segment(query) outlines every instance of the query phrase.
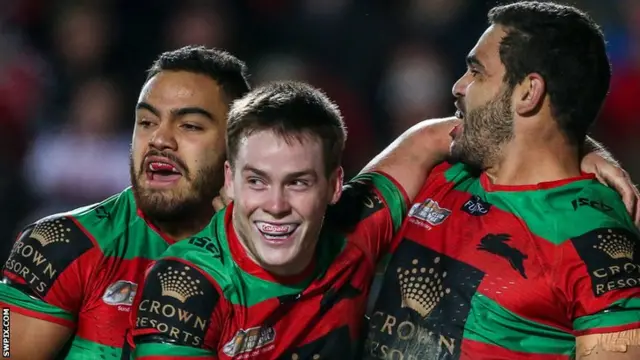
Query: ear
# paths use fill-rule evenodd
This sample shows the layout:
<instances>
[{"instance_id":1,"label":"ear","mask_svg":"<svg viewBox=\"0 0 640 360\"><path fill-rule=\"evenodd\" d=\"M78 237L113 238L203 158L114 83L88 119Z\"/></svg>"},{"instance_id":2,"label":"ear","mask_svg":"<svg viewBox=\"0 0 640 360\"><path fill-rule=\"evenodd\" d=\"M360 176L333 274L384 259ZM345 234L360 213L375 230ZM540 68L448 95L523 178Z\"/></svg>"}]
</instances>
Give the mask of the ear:
<instances>
[{"instance_id":1,"label":"ear","mask_svg":"<svg viewBox=\"0 0 640 360\"><path fill-rule=\"evenodd\" d=\"M540 74L536 73L532 73L527 75L523 81L515 87L514 91L515 99L515 104L514 108L517 114L521 116L526 116L538 111L543 102L546 95L546 85L544 80Z\"/></svg>"},{"instance_id":2,"label":"ear","mask_svg":"<svg viewBox=\"0 0 640 360\"><path fill-rule=\"evenodd\" d=\"M233 169L228 160L224 162L224 175L225 177L224 186L227 198L233 199L235 198L233 177L234 173Z\"/></svg>"},{"instance_id":3,"label":"ear","mask_svg":"<svg viewBox=\"0 0 640 360\"><path fill-rule=\"evenodd\" d=\"M331 205L336 204L340 198L342 193L344 176L344 172L342 167L338 167L334 172L330 178L330 185L332 189L330 193L330 197L329 201Z\"/></svg>"}]
</instances>

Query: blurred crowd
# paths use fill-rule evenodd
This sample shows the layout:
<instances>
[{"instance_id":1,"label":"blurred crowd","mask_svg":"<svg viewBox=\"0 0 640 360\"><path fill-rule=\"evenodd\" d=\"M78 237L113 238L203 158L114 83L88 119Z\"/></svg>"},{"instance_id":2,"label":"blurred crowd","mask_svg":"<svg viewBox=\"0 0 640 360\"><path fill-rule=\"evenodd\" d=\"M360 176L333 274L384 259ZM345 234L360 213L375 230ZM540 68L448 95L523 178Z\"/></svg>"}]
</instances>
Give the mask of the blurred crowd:
<instances>
[{"instance_id":1,"label":"blurred crowd","mask_svg":"<svg viewBox=\"0 0 640 360\"><path fill-rule=\"evenodd\" d=\"M191 44L225 48L248 63L253 83L282 79L304 80L322 88L340 105L350 132L345 163L347 173L353 174L398 134L421 119L453 114L452 84L465 70L465 56L486 26L486 12L497 1L471 0L223 0L183 1L153 0L91 0L81 1L12 0L0 2L0 201L0 258L6 256L12 240L22 226L38 217L99 201L129 185L129 147L135 104L148 67L160 52ZM569 2L587 11L604 27L614 71L611 92L593 136L609 147L636 181L640 181L640 128L637 99L640 94L640 0L576 0Z\"/></svg>"}]
</instances>

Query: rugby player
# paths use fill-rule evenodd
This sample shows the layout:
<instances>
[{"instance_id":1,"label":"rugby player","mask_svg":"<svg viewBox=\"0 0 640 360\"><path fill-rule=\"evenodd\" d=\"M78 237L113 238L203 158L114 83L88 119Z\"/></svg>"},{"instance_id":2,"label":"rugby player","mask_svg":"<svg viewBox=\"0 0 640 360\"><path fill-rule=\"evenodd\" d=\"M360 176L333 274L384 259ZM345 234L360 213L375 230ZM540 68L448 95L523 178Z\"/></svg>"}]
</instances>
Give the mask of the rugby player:
<instances>
[{"instance_id":1,"label":"rugby player","mask_svg":"<svg viewBox=\"0 0 640 360\"><path fill-rule=\"evenodd\" d=\"M405 215L406 203L415 197L429 171L448 155L451 141L449 134L459 120L449 119L423 122L404 134L342 189L340 158L346 135L337 107L318 90L301 83L278 83L260 87L234 103L229 114L227 135L228 161L225 166L226 190L234 200L225 211L217 214L207 228L190 239L172 245L150 270L135 302L130 342L135 346L134 359L153 359L257 358L264 359L352 359L356 357L362 317L376 263L387 253L398 224Z\"/></svg>"},{"instance_id":2,"label":"rugby player","mask_svg":"<svg viewBox=\"0 0 640 360\"><path fill-rule=\"evenodd\" d=\"M468 70L452 87L462 124L454 130L451 154L458 161L438 165L427 178L391 248L393 253L383 279L381 291L371 315L364 359L587 359L628 360L640 358L640 292L639 233L618 194L597 182L593 175L580 172L580 154L588 128L596 118L608 91L611 71L601 30L589 16L573 7L544 2L521 2L492 8L488 15L490 25L467 57Z\"/></svg>"},{"instance_id":3,"label":"rugby player","mask_svg":"<svg viewBox=\"0 0 640 360\"><path fill-rule=\"evenodd\" d=\"M19 236L3 271L3 280L0 284L0 304L11 311L10 334L10 354L12 359L36 360L56 357L70 359L120 359L131 304L148 263L176 241L197 233L208 224L213 214L212 201L223 184L223 167L225 156L224 132L230 102L249 91L245 64L227 52L199 47L185 47L161 54L151 67L137 102L131 152L131 187L101 203L44 218L26 227Z\"/></svg>"}]
</instances>

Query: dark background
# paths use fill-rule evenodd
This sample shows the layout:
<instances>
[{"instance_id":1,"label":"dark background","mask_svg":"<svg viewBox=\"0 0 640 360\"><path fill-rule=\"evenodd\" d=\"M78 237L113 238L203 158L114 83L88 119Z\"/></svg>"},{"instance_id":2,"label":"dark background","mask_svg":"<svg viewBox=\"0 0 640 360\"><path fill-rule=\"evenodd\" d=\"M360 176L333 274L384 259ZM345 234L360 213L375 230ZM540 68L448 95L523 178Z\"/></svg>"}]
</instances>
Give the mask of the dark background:
<instances>
[{"instance_id":1,"label":"dark background","mask_svg":"<svg viewBox=\"0 0 640 360\"><path fill-rule=\"evenodd\" d=\"M452 84L465 70L464 57L487 26L486 12L496 1L468 0L214 0L203 1L129 0L57 1L53 0L0 0L0 215L0 259L5 257L19 229L26 223L49 214L96 202L128 186L128 153L135 103L147 69L160 52L192 43L227 49L248 63L254 83L278 79L302 79L324 89L340 105L350 131L345 167L351 175L402 131L423 118L453 114ZM640 179L640 128L636 104L640 91L640 0L576 0L570 2L590 12L604 28L614 69L611 93L593 136L607 145L635 179Z\"/></svg>"}]
</instances>

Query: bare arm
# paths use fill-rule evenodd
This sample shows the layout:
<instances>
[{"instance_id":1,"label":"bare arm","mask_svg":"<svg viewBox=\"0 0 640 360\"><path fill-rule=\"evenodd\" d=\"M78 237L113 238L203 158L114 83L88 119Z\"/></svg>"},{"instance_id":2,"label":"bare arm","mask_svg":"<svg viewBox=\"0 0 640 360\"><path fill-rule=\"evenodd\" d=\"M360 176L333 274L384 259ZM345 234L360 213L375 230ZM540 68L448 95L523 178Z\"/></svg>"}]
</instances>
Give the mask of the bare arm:
<instances>
[{"instance_id":1,"label":"bare arm","mask_svg":"<svg viewBox=\"0 0 640 360\"><path fill-rule=\"evenodd\" d=\"M596 334L581 336L576 339L576 360L635 360L640 359L640 329L634 329L620 332L604 334Z\"/></svg>"},{"instance_id":2,"label":"bare arm","mask_svg":"<svg viewBox=\"0 0 640 360\"><path fill-rule=\"evenodd\" d=\"M361 172L380 171L392 176L405 190L410 200L414 199L417 195L430 171L438 164L445 160L448 154L451 141L450 132L461 121L454 117L449 118L425 120L412 127L399 137L369 163Z\"/></svg>"},{"instance_id":3,"label":"bare arm","mask_svg":"<svg viewBox=\"0 0 640 360\"><path fill-rule=\"evenodd\" d=\"M46 360L53 359L72 335L73 329L66 327L62 325L29 317L12 311L10 319L10 349L11 359L20 360Z\"/></svg>"}]
</instances>

